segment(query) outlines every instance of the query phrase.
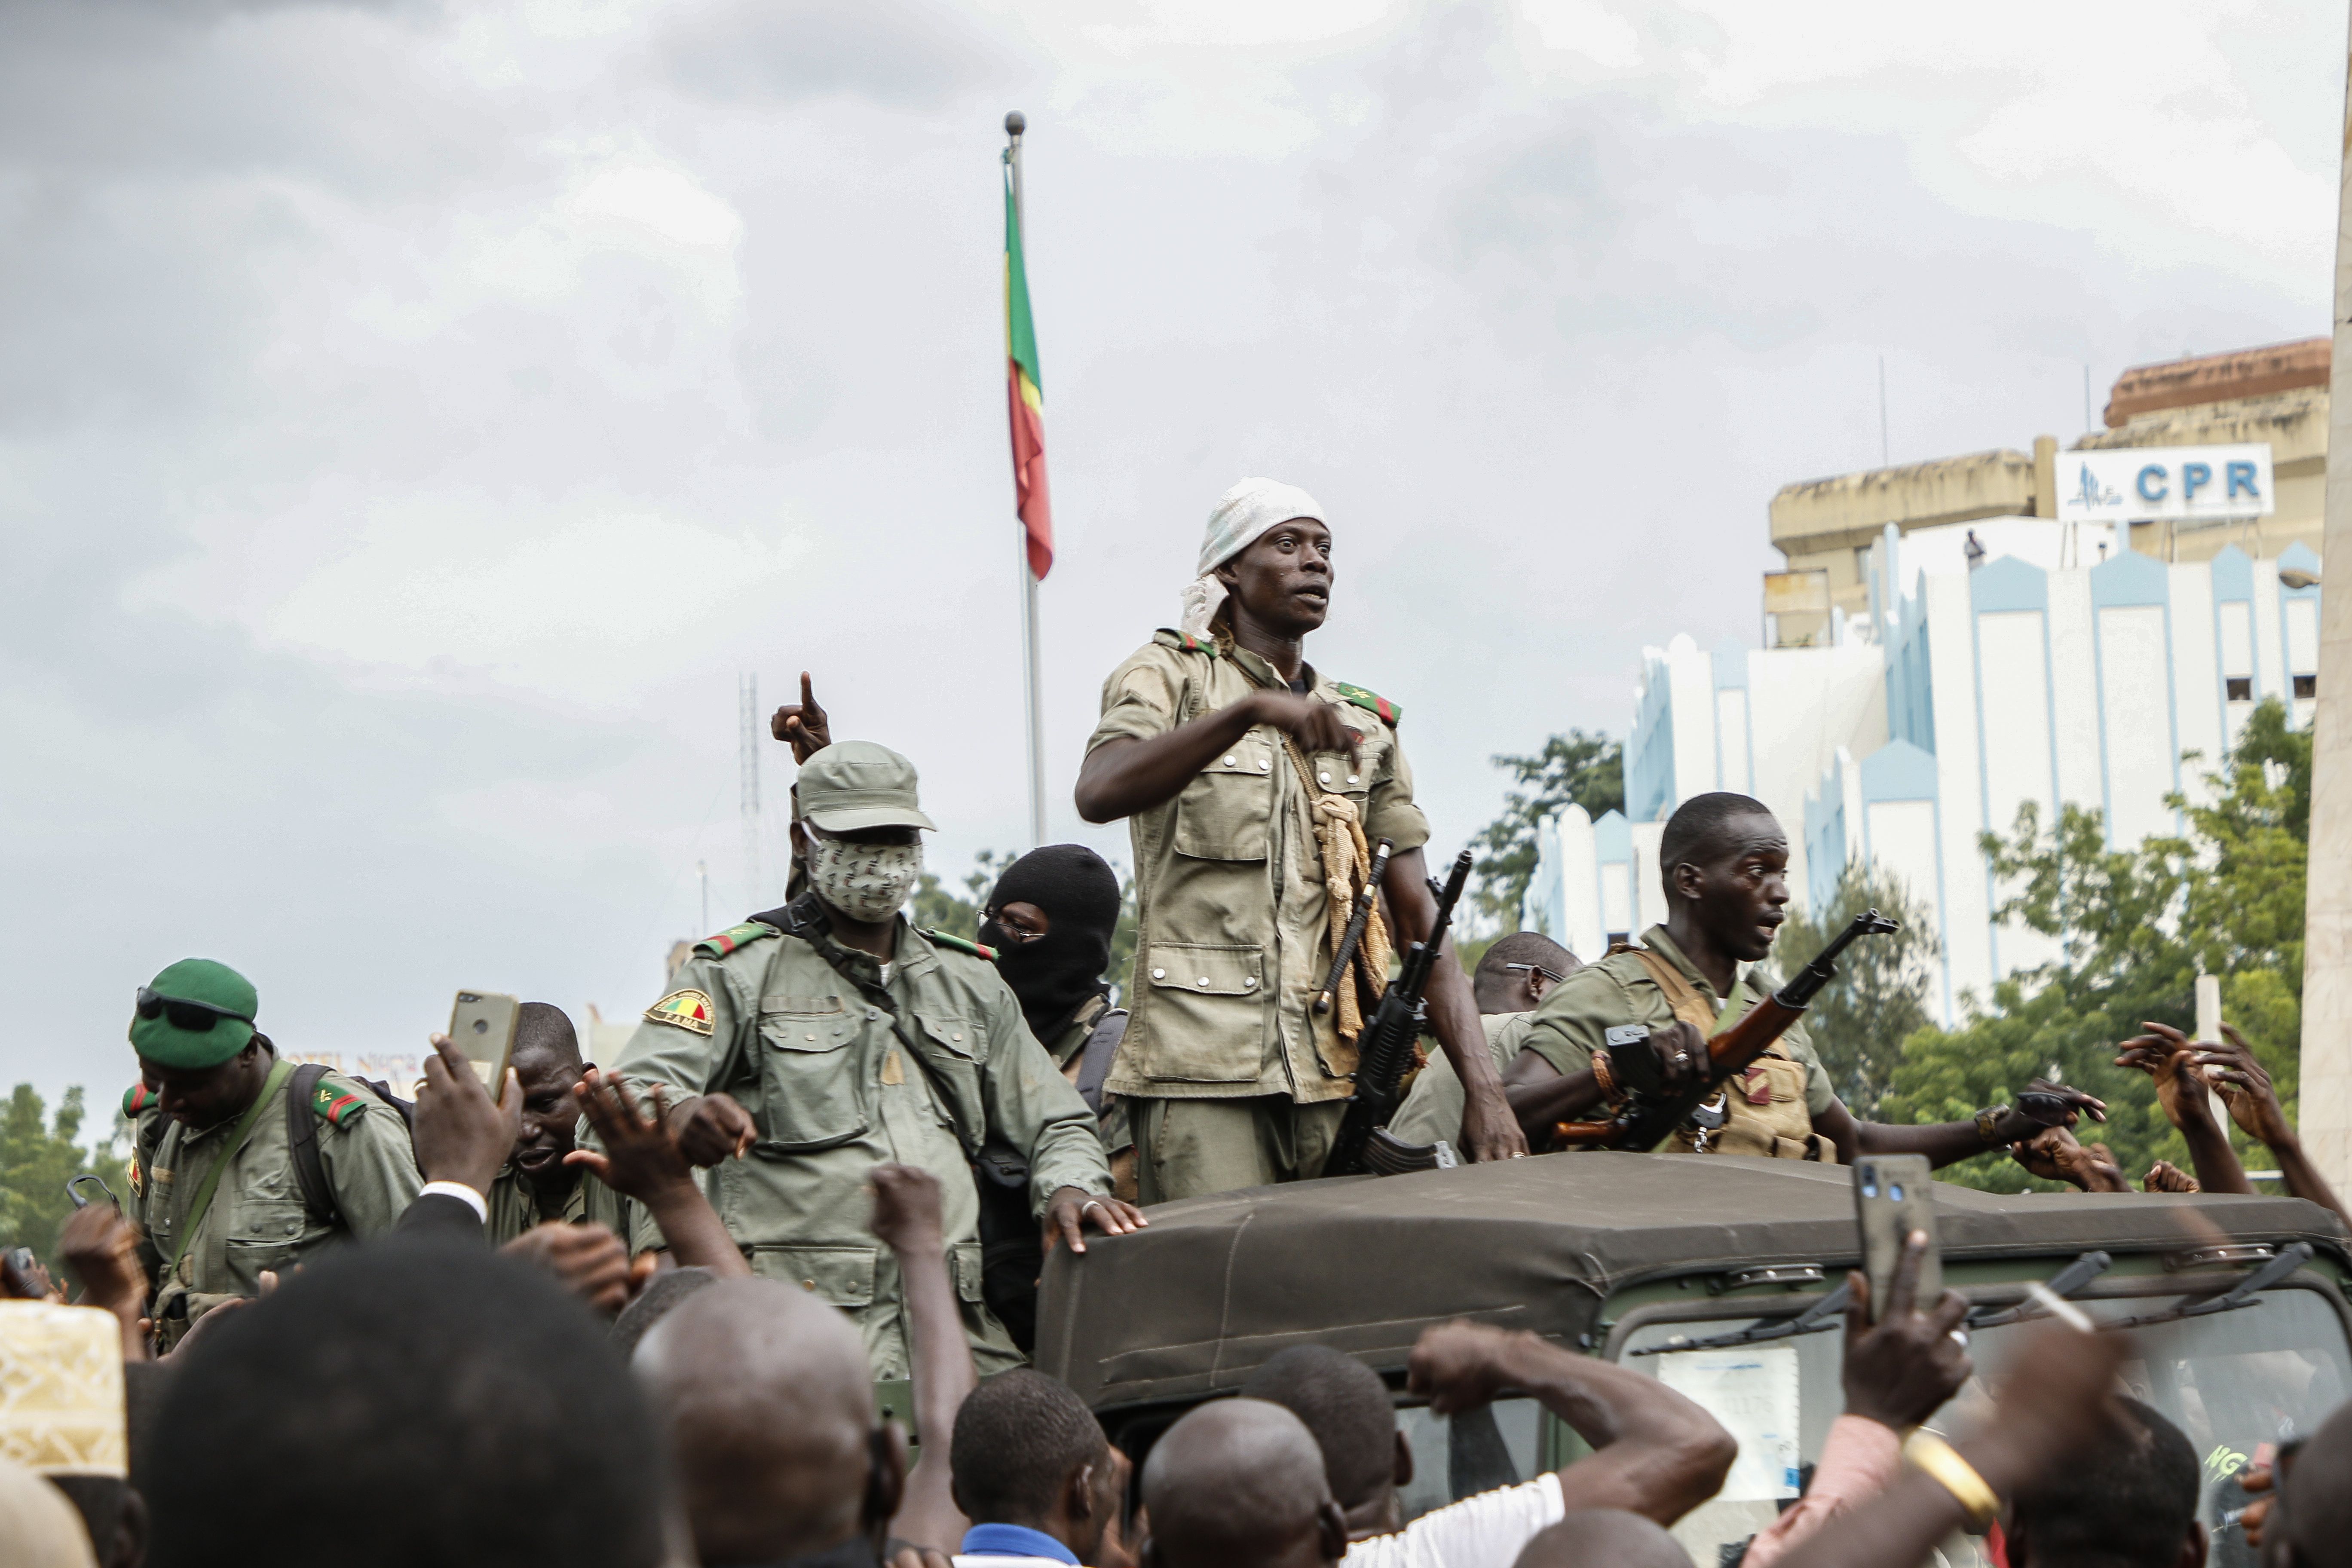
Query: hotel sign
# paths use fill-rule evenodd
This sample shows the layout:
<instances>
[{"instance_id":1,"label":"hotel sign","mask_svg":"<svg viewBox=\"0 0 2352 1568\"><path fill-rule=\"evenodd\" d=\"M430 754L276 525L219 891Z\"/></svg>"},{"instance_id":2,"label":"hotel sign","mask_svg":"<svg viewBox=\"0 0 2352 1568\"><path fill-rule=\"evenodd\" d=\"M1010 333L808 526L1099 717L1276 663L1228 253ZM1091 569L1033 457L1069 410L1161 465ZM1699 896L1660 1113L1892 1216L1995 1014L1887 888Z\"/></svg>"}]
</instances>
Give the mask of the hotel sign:
<instances>
[{"instance_id":1,"label":"hotel sign","mask_svg":"<svg viewBox=\"0 0 2352 1568\"><path fill-rule=\"evenodd\" d=\"M2271 446L2267 442L2232 445L2061 451L2056 458L2058 519L2064 521L2215 521L2268 515L2275 510Z\"/></svg>"}]
</instances>

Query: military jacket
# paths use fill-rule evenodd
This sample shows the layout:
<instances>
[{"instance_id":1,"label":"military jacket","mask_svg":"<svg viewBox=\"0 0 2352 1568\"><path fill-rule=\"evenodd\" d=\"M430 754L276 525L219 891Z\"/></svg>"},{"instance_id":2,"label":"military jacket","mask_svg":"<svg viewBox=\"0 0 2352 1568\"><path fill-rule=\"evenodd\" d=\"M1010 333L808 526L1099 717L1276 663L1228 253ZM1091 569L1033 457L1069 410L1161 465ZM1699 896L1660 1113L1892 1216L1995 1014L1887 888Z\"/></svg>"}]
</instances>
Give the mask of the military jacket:
<instances>
[{"instance_id":1,"label":"military jacket","mask_svg":"<svg viewBox=\"0 0 2352 1568\"><path fill-rule=\"evenodd\" d=\"M1083 1007L1048 1040L1042 1043L1065 1077L1074 1087L1077 1084L1086 1047L1110 1006L1108 998L1098 996ZM1127 1108L1116 1095L1106 1092L1097 1122L1097 1135L1107 1153L1112 1155L1134 1146Z\"/></svg>"},{"instance_id":2,"label":"military jacket","mask_svg":"<svg viewBox=\"0 0 2352 1568\"><path fill-rule=\"evenodd\" d=\"M1634 1023L1661 1030L1675 1021L1672 1005L1638 957L1627 952L1612 954L1575 971L1549 988L1535 1013L1524 1044L1564 1075L1585 1070L1609 1027ZM1681 973L1702 999L1717 1011L1717 1030L1733 1023L1780 984L1760 964L1744 965L1727 1003L1675 943L1662 924L1644 931L1640 941ZM1801 1098L1803 1117L1809 1121L1826 1113L1835 1098L1832 1085L1800 1021L1789 1027L1775 1047L1789 1062L1780 1071L1792 1080L1784 1089L1771 1074L1774 1097Z\"/></svg>"},{"instance_id":3,"label":"military jacket","mask_svg":"<svg viewBox=\"0 0 2352 1568\"><path fill-rule=\"evenodd\" d=\"M756 1142L747 1157L724 1161L709 1174L713 1205L758 1274L796 1283L858 1317L878 1377L908 1375L901 1287L894 1258L871 1232L868 1174L881 1162L922 1165L940 1179L950 1268L984 1373L1019 1360L982 1301L978 1202L968 1160L992 1134L1028 1158L1033 1215L1062 1186L1105 1194L1111 1186L1093 1114L1028 1030L1014 995L989 961L929 940L901 919L887 980L877 960L831 941L817 900L806 896L790 910L811 922L802 936L756 920L698 944L622 1052L615 1070L636 1084L664 1084L675 1097L723 1091L741 1103L756 1123Z\"/></svg>"},{"instance_id":4,"label":"military jacket","mask_svg":"<svg viewBox=\"0 0 2352 1568\"><path fill-rule=\"evenodd\" d=\"M1307 791L1277 729L1261 724L1231 744L1174 797L1129 819L1139 902L1131 1019L1107 1087L1115 1093L1157 1098L1229 1098L1281 1094L1304 1104L1349 1097L1353 1058L1336 1036L1333 1019L1310 1010L1331 960L1325 880ZM1103 687L1101 717L1087 751L1117 739L1149 739L1262 689L1288 689L1271 665L1249 651L1164 630L1112 672ZM1318 786L1355 802L1368 842L1386 836L1399 853L1421 847L1430 837L1397 736L1395 707L1368 691L1329 681L1307 668L1306 696L1345 708L1344 721L1363 736L1357 764L1342 751L1307 757Z\"/></svg>"},{"instance_id":5,"label":"military jacket","mask_svg":"<svg viewBox=\"0 0 2352 1568\"><path fill-rule=\"evenodd\" d=\"M536 1197L517 1167L510 1163L499 1171L487 1196L486 1235L491 1247L500 1247L543 1223ZM633 1229L636 1222L635 1205L588 1172L581 1171L559 1217L567 1224L604 1224L637 1251Z\"/></svg>"},{"instance_id":6,"label":"military jacket","mask_svg":"<svg viewBox=\"0 0 2352 1568\"><path fill-rule=\"evenodd\" d=\"M1440 1050L1431 1050L1405 1099L1387 1127L1391 1134L1402 1142L1421 1145L1444 1139L1461 1153L1461 1127L1467 1098L1450 1059ZM1528 1012L1481 1016L1483 1031L1498 1074L1507 1068L1521 1051L1536 1014Z\"/></svg>"},{"instance_id":7,"label":"military jacket","mask_svg":"<svg viewBox=\"0 0 2352 1568\"><path fill-rule=\"evenodd\" d=\"M170 1121L142 1087L125 1095L124 1111L135 1123L131 1215L143 1230L159 1324L180 1318L173 1299L184 1296L187 1321L230 1297L258 1295L263 1269L283 1274L340 1239L390 1232L422 1187L409 1131L402 1118L355 1079L330 1070L320 1079L313 1104L320 1163L342 1222L324 1225L307 1211L289 1141L283 1085L270 1094L215 1190L209 1208L193 1235L184 1234L195 1193L231 1141L238 1117L196 1131Z\"/></svg>"}]
</instances>

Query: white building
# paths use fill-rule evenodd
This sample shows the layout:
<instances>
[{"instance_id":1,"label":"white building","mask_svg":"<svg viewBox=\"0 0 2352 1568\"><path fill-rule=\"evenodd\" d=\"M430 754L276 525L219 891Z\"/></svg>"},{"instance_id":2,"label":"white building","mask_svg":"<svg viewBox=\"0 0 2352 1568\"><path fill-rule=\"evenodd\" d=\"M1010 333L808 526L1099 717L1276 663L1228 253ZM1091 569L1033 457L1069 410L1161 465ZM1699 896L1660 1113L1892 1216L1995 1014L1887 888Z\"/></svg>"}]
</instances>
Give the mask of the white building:
<instances>
[{"instance_id":1,"label":"white building","mask_svg":"<svg viewBox=\"0 0 2352 1568\"><path fill-rule=\"evenodd\" d=\"M2035 803L2046 826L2062 801L2103 811L2111 845L2181 828L2165 795L2200 791L2202 768L2183 752L2216 761L2258 700L2277 696L2307 725L2317 676L2319 586L2283 584L2282 570L2316 578L2319 559L2299 542L2272 559L2252 560L2232 543L2207 561L2171 563L2117 546L2113 528L2031 517L1983 519L1899 533L1892 524L1864 552L1869 592L1865 616L1833 615L1829 646L1749 650L1731 642L1705 652L1686 635L1645 652L1625 762L1626 811L1591 822L1576 807L1546 824L1522 918L1587 958L1661 916L1655 851L1661 823L1683 799L1715 789L1754 795L1778 815L1792 838L1791 884L1804 904L1824 903L1850 858L1897 875L1934 917L1943 950L1935 1004L1948 1023L1998 978L2051 957L2040 937L1991 919L2003 897L1978 845L1983 832L2009 832L2022 804Z\"/></svg>"}]
</instances>

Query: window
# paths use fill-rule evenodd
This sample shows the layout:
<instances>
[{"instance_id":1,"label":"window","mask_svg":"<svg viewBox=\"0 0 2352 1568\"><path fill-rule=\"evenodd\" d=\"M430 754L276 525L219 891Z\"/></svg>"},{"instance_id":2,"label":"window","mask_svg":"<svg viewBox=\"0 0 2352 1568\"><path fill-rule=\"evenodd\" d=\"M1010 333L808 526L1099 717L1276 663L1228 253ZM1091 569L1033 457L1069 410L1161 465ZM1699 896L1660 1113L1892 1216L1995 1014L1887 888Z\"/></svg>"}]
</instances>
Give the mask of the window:
<instances>
[{"instance_id":1,"label":"window","mask_svg":"<svg viewBox=\"0 0 2352 1568\"><path fill-rule=\"evenodd\" d=\"M2316 675L2299 674L2293 677L2293 695L2297 700L2315 699Z\"/></svg>"},{"instance_id":2,"label":"window","mask_svg":"<svg viewBox=\"0 0 2352 1568\"><path fill-rule=\"evenodd\" d=\"M2230 701L2249 701L2252 700L2252 677L2233 676L2225 679L2226 698ZM2302 682L2298 677L2298 686Z\"/></svg>"}]
</instances>

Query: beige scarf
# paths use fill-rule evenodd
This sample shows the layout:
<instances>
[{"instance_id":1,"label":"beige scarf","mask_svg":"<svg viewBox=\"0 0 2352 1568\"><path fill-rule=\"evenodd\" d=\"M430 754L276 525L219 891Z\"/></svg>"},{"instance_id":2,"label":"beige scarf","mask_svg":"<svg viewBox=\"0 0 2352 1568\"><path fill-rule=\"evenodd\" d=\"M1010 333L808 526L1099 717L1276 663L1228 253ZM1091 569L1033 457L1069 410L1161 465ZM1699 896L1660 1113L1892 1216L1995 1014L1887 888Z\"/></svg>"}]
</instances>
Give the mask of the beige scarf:
<instances>
[{"instance_id":1,"label":"beige scarf","mask_svg":"<svg viewBox=\"0 0 2352 1568\"><path fill-rule=\"evenodd\" d=\"M1370 876L1371 854L1355 802L1348 796L1318 788L1307 759L1294 739L1285 735L1284 744L1309 796L1310 812L1325 872L1328 930L1330 951L1336 954L1352 916L1354 903ZM1370 909L1349 976L1343 976L1335 1002L1335 1028L1341 1038L1353 1044L1365 1026L1355 976L1376 992L1385 986L1393 950L1377 900Z\"/></svg>"}]
</instances>

